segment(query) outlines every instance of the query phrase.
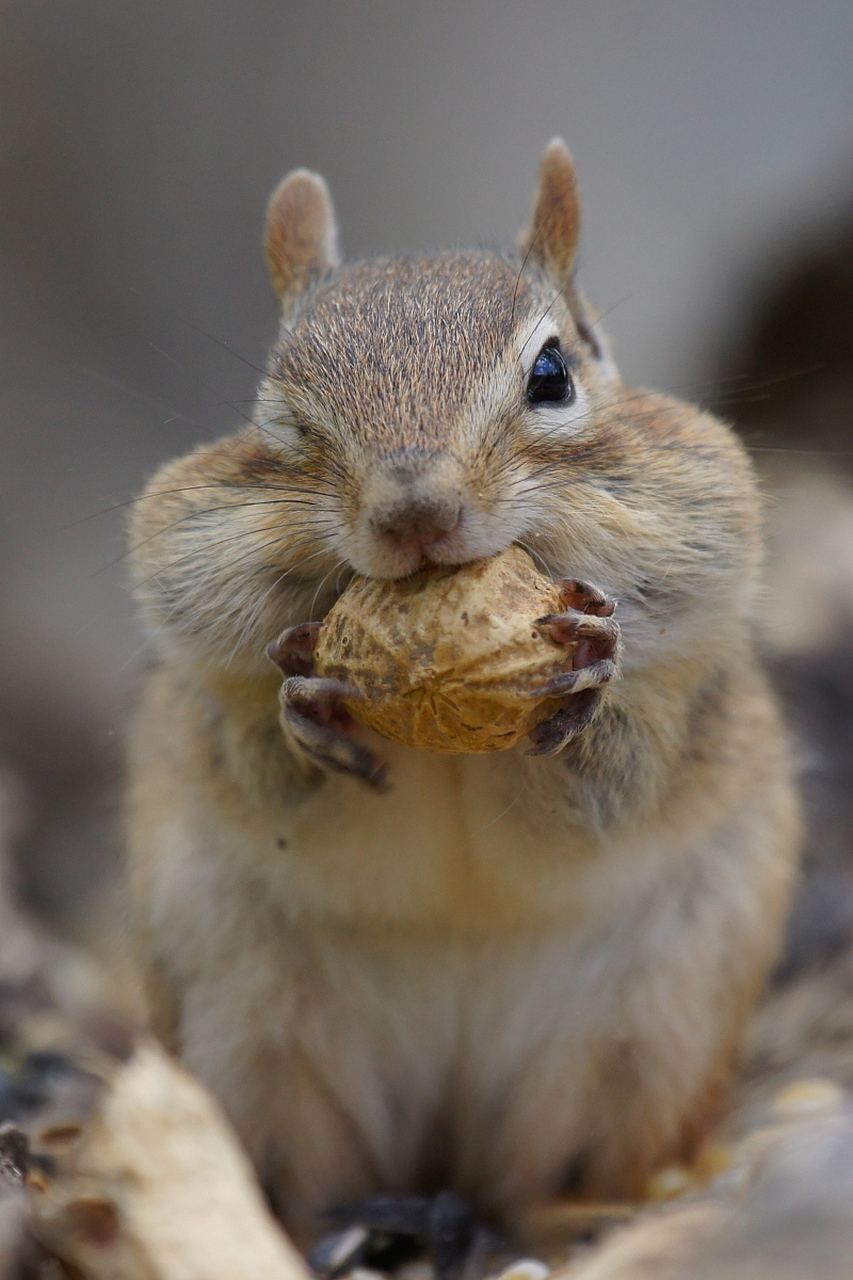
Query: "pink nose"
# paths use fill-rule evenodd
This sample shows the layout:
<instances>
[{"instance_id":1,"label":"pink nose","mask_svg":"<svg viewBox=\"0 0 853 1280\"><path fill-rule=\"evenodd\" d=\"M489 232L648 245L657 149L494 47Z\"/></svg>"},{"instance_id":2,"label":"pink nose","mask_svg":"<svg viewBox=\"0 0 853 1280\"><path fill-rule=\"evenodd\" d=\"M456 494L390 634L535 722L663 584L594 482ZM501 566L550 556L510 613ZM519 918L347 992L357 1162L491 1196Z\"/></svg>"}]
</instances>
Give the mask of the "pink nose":
<instances>
[{"instance_id":1,"label":"pink nose","mask_svg":"<svg viewBox=\"0 0 853 1280\"><path fill-rule=\"evenodd\" d=\"M400 548L416 546L425 549L457 529L462 519L462 507L459 501L451 499L418 498L399 502L376 511L371 515L369 522L372 532L387 543Z\"/></svg>"}]
</instances>

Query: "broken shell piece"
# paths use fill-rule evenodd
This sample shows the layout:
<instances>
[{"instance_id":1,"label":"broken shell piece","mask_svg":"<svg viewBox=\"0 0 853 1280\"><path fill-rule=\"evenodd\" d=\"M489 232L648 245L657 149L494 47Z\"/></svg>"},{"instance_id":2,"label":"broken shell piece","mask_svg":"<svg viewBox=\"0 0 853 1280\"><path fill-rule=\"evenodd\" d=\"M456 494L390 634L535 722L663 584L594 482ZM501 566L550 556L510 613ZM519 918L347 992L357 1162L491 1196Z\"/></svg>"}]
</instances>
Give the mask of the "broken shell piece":
<instances>
[{"instance_id":1,"label":"broken shell piece","mask_svg":"<svg viewBox=\"0 0 853 1280\"><path fill-rule=\"evenodd\" d=\"M558 587L538 571L530 557L518 547L511 547L496 557L458 567L434 567L408 578L390 581L356 576L330 612L320 630L313 660L319 676L348 682L363 696L347 706L353 716L393 741L427 750L455 753L485 753L506 749L520 742L537 724L553 715L566 700L540 693L550 677L570 671L575 644L557 644L536 621L544 615L564 612Z\"/></svg>"},{"instance_id":2,"label":"broken shell piece","mask_svg":"<svg viewBox=\"0 0 853 1280\"><path fill-rule=\"evenodd\" d=\"M522 1258L512 1264L498 1276L497 1280L547 1280L553 1269L540 1260L532 1258Z\"/></svg>"},{"instance_id":3,"label":"broken shell piece","mask_svg":"<svg viewBox=\"0 0 853 1280\"><path fill-rule=\"evenodd\" d=\"M794 1120L809 1116L837 1112L844 1106L846 1096L844 1090L834 1081L818 1077L795 1080L779 1091L773 1099L771 1104L774 1117L783 1120Z\"/></svg>"},{"instance_id":4,"label":"broken shell piece","mask_svg":"<svg viewBox=\"0 0 853 1280\"><path fill-rule=\"evenodd\" d=\"M28 1179L35 1237L75 1275L91 1280L231 1280L241 1277L262 1277L266 1280L311 1280L309 1271L268 1210L247 1159L213 1098L154 1042L142 1042L126 1065L116 1068L106 1084L97 1111L83 1129L76 1145L53 1163L54 1167L38 1182Z\"/></svg>"}]
</instances>

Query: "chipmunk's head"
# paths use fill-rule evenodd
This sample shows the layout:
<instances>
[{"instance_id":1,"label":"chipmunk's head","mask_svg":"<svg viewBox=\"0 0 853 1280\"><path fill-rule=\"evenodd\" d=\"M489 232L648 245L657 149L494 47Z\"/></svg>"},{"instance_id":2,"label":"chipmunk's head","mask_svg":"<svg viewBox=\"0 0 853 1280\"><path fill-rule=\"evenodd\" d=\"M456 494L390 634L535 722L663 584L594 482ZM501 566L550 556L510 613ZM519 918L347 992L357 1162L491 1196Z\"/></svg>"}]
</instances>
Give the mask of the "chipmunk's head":
<instances>
[{"instance_id":1,"label":"chipmunk's head","mask_svg":"<svg viewBox=\"0 0 853 1280\"><path fill-rule=\"evenodd\" d=\"M487 250L339 265L332 208L323 180L304 171L289 175L271 198L267 234L268 257L283 309L280 331L260 393L253 427L172 463L155 477L133 520L140 598L151 601L151 618L171 635L200 636L220 657L261 662L265 645L289 623L324 616L353 571L380 578L404 577L424 564L462 564L519 544L549 573L588 579L620 600L622 625L656 654L685 601L706 628L718 602L709 581L729 583L724 567L753 557L743 582L753 582L756 513L745 457L728 430L686 404L622 387L597 326L574 283L580 214L574 166L562 142L545 151L531 223L516 251Z\"/></svg>"},{"instance_id":2,"label":"chipmunk's head","mask_svg":"<svg viewBox=\"0 0 853 1280\"><path fill-rule=\"evenodd\" d=\"M269 457L311 506L306 552L322 540L335 561L377 578L406 575L424 563L457 564L496 553L516 541L555 560L536 540L559 540L565 532L566 487L578 486L602 460L602 415L617 379L603 341L573 282L581 211L574 168L564 144L555 140L545 151L531 225L518 252L480 251L339 266L333 210L323 179L302 170L289 175L275 192L269 206L266 251L282 307L282 327L259 398L258 420Z\"/></svg>"}]
</instances>

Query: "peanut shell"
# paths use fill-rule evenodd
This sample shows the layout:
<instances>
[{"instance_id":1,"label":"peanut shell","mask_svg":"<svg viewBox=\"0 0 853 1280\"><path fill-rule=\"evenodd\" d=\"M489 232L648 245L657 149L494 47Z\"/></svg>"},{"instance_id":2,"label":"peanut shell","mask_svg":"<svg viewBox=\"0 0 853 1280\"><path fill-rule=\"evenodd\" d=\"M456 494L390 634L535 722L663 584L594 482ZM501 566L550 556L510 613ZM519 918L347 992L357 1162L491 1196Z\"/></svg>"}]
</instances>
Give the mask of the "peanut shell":
<instances>
[{"instance_id":1,"label":"peanut shell","mask_svg":"<svg viewBox=\"0 0 853 1280\"><path fill-rule=\"evenodd\" d=\"M349 681L364 697L347 705L354 717L390 739L417 748L446 753L488 753L513 747L560 707L560 699L534 696L550 677L570 669L575 645L556 644L534 621L545 614L563 611L556 586L538 571L529 555L516 546L494 557L459 567L435 567L398 581L355 577L324 620L314 654L314 666L319 676Z\"/></svg>"}]
</instances>

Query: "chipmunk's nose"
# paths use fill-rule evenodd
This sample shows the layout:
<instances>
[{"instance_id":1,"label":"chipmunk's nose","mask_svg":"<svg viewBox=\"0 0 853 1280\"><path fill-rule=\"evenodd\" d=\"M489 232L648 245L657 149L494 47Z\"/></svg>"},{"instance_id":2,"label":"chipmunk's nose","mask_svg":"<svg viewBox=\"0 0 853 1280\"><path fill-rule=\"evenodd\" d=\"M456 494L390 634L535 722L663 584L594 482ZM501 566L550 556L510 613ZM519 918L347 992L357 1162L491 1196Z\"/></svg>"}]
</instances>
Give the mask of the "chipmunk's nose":
<instances>
[{"instance_id":1,"label":"chipmunk's nose","mask_svg":"<svg viewBox=\"0 0 853 1280\"><path fill-rule=\"evenodd\" d=\"M401 549L418 548L424 555L431 546L455 531L461 523L463 512L461 500L455 497L423 497L403 499L374 511L369 520L371 531L387 545Z\"/></svg>"},{"instance_id":2,"label":"chipmunk's nose","mask_svg":"<svg viewBox=\"0 0 853 1280\"><path fill-rule=\"evenodd\" d=\"M386 578L404 576L414 572L426 563L457 564L476 557L477 549L472 550L469 529L472 507L467 478L463 466L449 453L429 453L419 450L410 450L375 459L364 478L358 516L348 550L350 560L359 573Z\"/></svg>"}]
</instances>

